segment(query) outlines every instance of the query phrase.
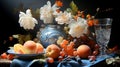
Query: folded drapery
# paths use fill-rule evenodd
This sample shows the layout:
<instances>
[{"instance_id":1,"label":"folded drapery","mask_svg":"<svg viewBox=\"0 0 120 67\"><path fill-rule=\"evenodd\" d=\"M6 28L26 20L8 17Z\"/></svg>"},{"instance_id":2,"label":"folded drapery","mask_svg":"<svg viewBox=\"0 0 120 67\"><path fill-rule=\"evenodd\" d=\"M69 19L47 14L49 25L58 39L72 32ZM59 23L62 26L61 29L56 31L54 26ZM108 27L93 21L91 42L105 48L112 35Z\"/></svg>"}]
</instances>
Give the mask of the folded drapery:
<instances>
[{"instance_id":1,"label":"folded drapery","mask_svg":"<svg viewBox=\"0 0 120 67\"><path fill-rule=\"evenodd\" d=\"M10 66L11 67L39 67L37 66L42 67L89 67L102 61L113 56L110 55L106 55L102 57L97 57L95 61L93 62L89 61L91 60L85 59L81 59L77 57L78 58L74 57L67 57L63 59L63 60L59 62L60 61L56 61L53 63L49 63L45 61L41 61L40 59L29 60L15 59L13 60Z\"/></svg>"},{"instance_id":2,"label":"folded drapery","mask_svg":"<svg viewBox=\"0 0 120 67\"><path fill-rule=\"evenodd\" d=\"M37 66L41 66L42 67L43 66L42 63L39 62L39 60L23 60L19 59L15 59L11 62L13 63L9 66L12 67L34 67L32 66L36 67Z\"/></svg>"},{"instance_id":3,"label":"folded drapery","mask_svg":"<svg viewBox=\"0 0 120 67\"><path fill-rule=\"evenodd\" d=\"M83 66L83 64L80 58L78 57L68 57L66 58L60 62L57 66L58 67L74 67L72 66L78 67Z\"/></svg>"}]
</instances>

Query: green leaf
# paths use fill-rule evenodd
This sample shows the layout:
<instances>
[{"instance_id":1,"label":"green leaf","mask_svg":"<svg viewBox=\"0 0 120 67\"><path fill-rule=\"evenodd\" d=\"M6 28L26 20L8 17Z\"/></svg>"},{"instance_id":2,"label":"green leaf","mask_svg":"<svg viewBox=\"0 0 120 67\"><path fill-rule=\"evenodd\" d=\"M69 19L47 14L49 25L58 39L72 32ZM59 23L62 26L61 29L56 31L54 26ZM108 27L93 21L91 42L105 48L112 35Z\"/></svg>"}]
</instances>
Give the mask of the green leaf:
<instances>
[{"instance_id":1,"label":"green leaf","mask_svg":"<svg viewBox=\"0 0 120 67\"><path fill-rule=\"evenodd\" d=\"M72 9L72 14L76 15L75 14L77 13L78 9L77 5L73 2L75 1L71 1L70 5L71 11Z\"/></svg>"}]
</instances>

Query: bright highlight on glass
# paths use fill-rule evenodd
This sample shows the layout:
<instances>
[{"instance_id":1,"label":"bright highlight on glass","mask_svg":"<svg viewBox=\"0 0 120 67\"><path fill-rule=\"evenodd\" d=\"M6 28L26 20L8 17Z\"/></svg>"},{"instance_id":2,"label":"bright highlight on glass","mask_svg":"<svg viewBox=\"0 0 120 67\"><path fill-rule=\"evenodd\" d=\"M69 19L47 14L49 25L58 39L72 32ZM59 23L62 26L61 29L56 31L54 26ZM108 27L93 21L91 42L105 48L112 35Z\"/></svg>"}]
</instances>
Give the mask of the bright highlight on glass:
<instances>
[{"instance_id":1,"label":"bright highlight on glass","mask_svg":"<svg viewBox=\"0 0 120 67\"><path fill-rule=\"evenodd\" d=\"M114 19L110 18L98 18L100 19L95 19L94 22L94 26L95 30L96 38L97 43L100 45L100 55L102 55L106 54L106 47L109 42L111 33L112 20Z\"/></svg>"}]
</instances>

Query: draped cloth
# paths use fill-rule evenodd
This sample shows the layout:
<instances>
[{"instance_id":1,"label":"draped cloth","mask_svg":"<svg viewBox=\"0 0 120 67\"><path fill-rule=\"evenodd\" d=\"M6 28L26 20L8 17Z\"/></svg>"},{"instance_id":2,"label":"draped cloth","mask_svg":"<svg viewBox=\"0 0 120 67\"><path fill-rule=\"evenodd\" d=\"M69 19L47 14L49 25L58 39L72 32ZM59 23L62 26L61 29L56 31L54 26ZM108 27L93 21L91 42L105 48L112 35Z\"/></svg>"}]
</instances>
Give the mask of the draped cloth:
<instances>
[{"instance_id":1,"label":"draped cloth","mask_svg":"<svg viewBox=\"0 0 120 67\"><path fill-rule=\"evenodd\" d=\"M72 57L71 58L67 57L63 59L63 60L59 62L60 61L54 61L54 63L49 63L45 61L44 62L39 60L40 59L36 60L38 59L31 60L27 60L17 59L13 59L12 63L11 63L10 67L39 67L37 66L42 67L89 67L94 65L108 58L110 58L114 56L112 55L106 55L102 57L97 57L95 61L91 62L91 61L87 59L83 59Z\"/></svg>"}]
</instances>

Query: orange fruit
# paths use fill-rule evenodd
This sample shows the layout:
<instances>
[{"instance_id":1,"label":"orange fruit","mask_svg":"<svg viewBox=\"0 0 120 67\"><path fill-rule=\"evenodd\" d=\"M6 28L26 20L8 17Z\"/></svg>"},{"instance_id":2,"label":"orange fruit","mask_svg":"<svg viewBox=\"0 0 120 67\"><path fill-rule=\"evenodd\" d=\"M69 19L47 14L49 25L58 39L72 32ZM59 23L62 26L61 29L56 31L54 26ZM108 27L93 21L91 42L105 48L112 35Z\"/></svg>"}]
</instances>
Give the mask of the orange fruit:
<instances>
[{"instance_id":1,"label":"orange fruit","mask_svg":"<svg viewBox=\"0 0 120 67\"><path fill-rule=\"evenodd\" d=\"M55 59L56 57L57 59L60 53L60 46L59 48L56 44L52 44L46 47L46 56L49 57L54 58Z\"/></svg>"},{"instance_id":2,"label":"orange fruit","mask_svg":"<svg viewBox=\"0 0 120 67\"><path fill-rule=\"evenodd\" d=\"M38 43L36 43L37 47L36 48L36 52L34 53L38 53L36 54L41 53L44 51L44 48L42 44Z\"/></svg>"},{"instance_id":3,"label":"orange fruit","mask_svg":"<svg viewBox=\"0 0 120 67\"><path fill-rule=\"evenodd\" d=\"M87 45L83 45L85 44L81 45L77 48L77 53L80 58L88 58L88 57L91 53L91 48Z\"/></svg>"}]
</instances>

